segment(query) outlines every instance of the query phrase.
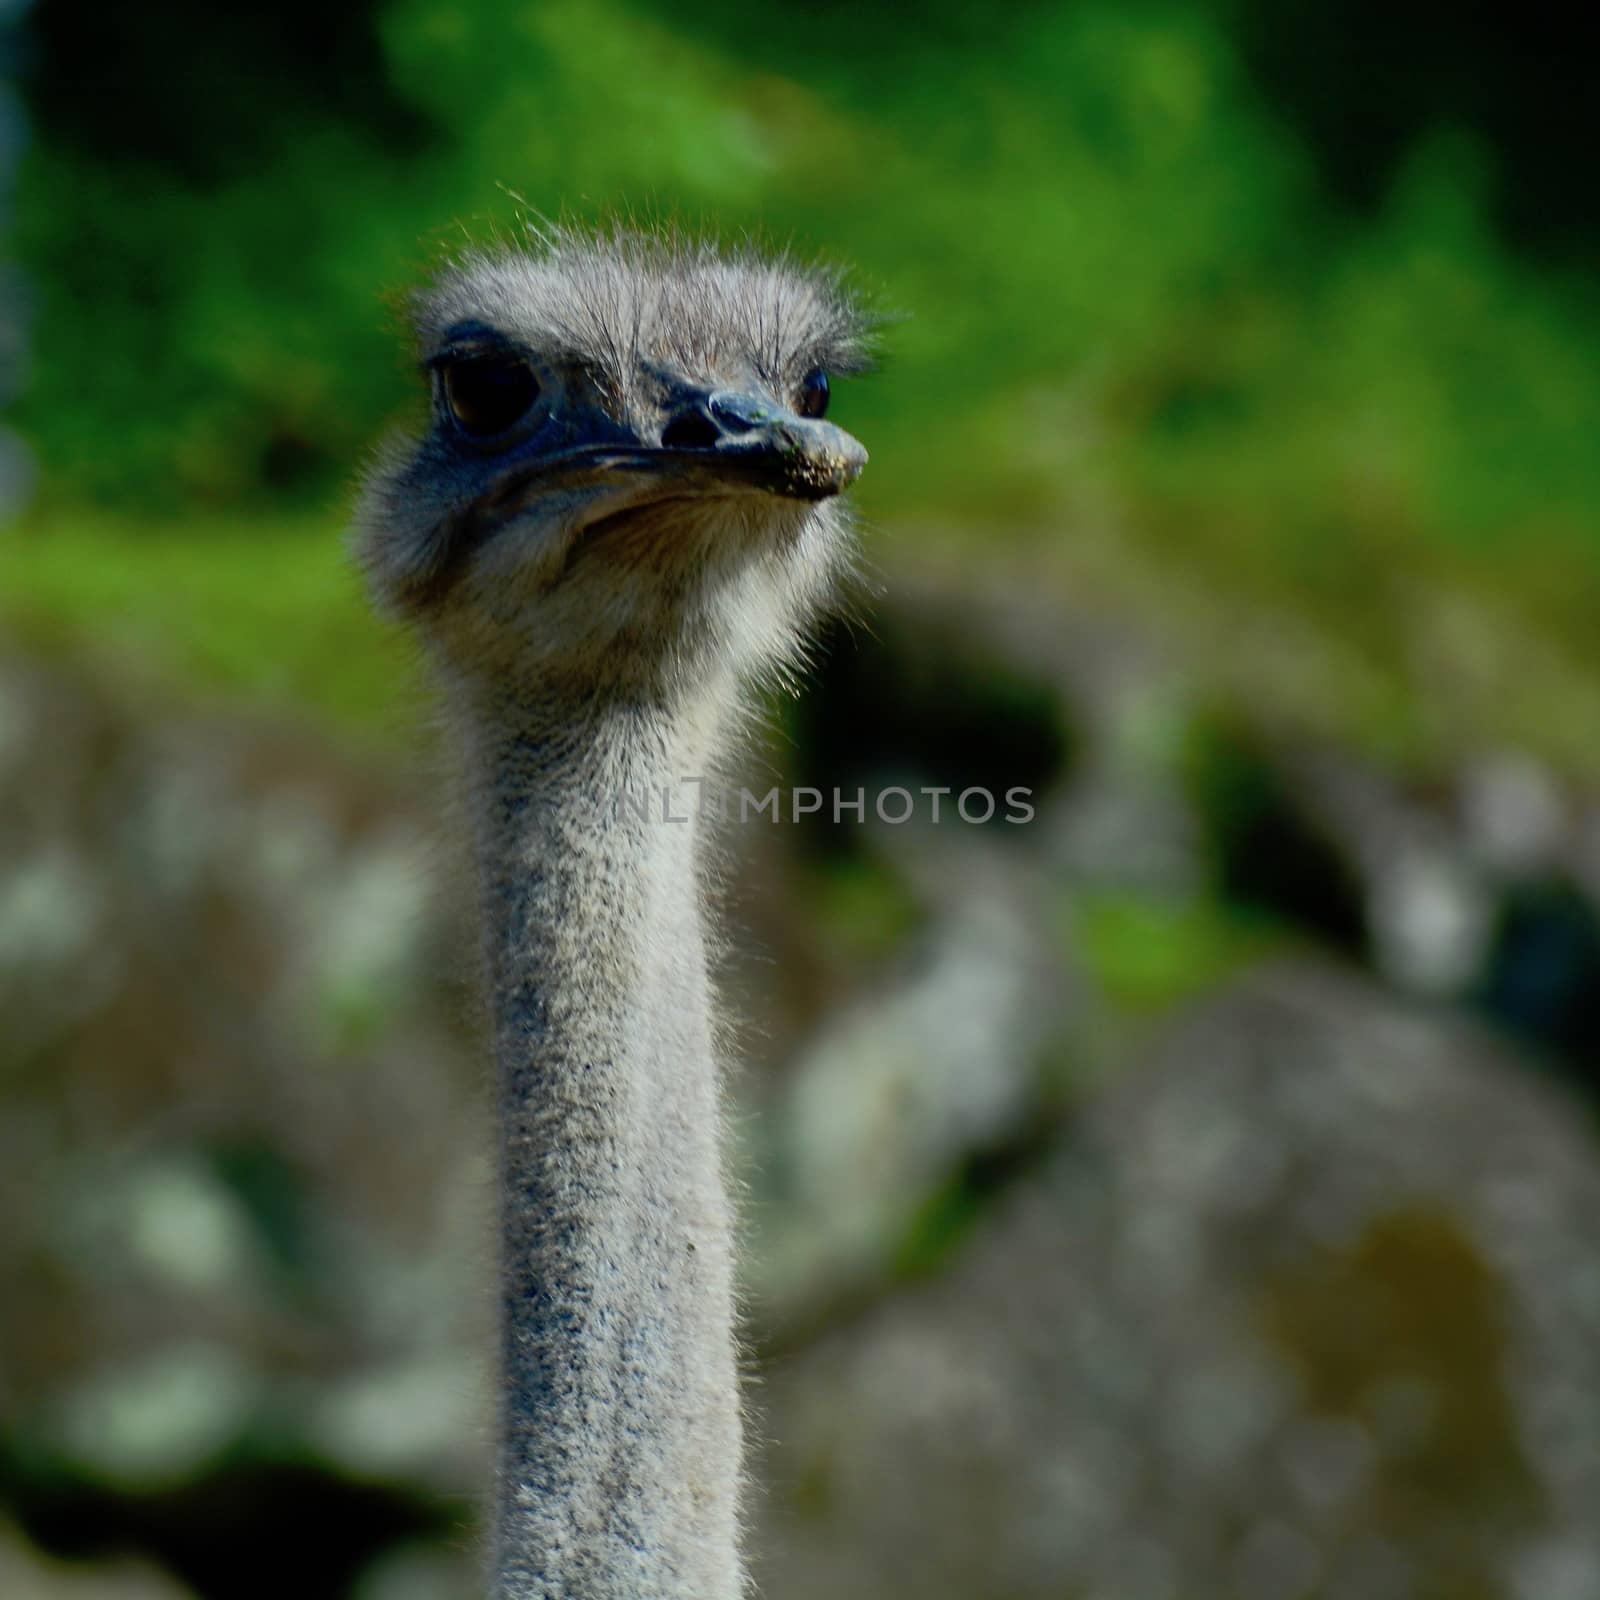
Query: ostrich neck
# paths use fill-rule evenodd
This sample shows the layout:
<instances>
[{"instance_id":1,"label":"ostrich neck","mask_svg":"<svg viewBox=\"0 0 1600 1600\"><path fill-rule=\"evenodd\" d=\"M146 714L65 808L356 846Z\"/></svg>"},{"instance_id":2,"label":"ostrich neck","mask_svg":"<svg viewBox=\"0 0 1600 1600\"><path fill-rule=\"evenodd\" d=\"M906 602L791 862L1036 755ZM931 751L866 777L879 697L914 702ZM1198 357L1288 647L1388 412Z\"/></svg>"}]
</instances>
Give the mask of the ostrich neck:
<instances>
[{"instance_id":1,"label":"ostrich neck","mask_svg":"<svg viewBox=\"0 0 1600 1600\"><path fill-rule=\"evenodd\" d=\"M662 821L662 786L673 790L673 815L689 815L682 780L703 774L714 740L714 715L620 707L560 710L525 704L476 719L477 834L485 901L500 1126L501 1288L501 1407L493 1564L496 1600L729 1600L742 1591L736 1541L740 1424L734 1345L730 1214L721 1173L719 1086L714 1063L696 821Z\"/></svg>"}]
</instances>

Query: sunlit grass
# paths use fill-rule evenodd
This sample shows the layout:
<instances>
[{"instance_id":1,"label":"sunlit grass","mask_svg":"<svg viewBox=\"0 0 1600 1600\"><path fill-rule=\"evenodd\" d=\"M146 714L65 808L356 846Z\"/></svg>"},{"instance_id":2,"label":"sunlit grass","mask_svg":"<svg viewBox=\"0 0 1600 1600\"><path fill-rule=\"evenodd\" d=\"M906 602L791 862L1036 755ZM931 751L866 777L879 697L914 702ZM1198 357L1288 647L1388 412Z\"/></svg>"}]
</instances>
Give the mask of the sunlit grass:
<instances>
[{"instance_id":1,"label":"sunlit grass","mask_svg":"<svg viewBox=\"0 0 1600 1600\"><path fill-rule=\"evenodd\" d=\"M0 533L0 624L31 646L82 657L109 671L132 669L186 693L217 694L270 711L325 719L348 729L398 735L410 727L418 702L413 656L392 631L376 620L347 559L336 521L316 516L185 521L156 525L78 513L61 519L36 520Z\"/></svg>"},{"instance_id":2,"label":"sunlit grass","mask_svg":"<svg viewBox=\"0 0 1600 1600\"><path fill-rule=\"evenodd\" d=\"M1582 553L1551 539L1510 568L1391 526L1316 558L1307 529L1286 524L1277 543L1243 536L1221 506L1171 525L1151 505L1123 504L1109 495L1101 510L1079 498L1010 525L895 517L868 526L868 568L891 606L903 577L940 574L959 586L979 559L989 579L1060 606L1064 629L1107 618L1159 644L1190 699L1236 706L1253 718L1338 740L1393 768L1433 769L1482 748L1518 747L1576 774L1600 775L1600 662L1579 612L1589 570ZM29 646L81 658L110 673L133 671L160 687L315 720L381 743L414 736L428 704L414 647L373 614L333 513L151 521L77 511L35 516L0 533L0 627ZM1291 562L1283 548L1299 538L1305 555Z\"/></svg>"}]
</instances>

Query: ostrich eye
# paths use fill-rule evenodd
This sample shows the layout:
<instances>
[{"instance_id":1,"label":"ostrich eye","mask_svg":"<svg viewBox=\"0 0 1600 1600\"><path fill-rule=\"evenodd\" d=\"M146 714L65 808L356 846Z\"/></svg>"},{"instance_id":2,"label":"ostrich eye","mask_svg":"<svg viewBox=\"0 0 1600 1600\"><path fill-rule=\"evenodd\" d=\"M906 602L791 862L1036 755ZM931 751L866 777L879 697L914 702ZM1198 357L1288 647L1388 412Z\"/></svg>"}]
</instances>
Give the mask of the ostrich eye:
<instances>
[{"instance_id":1,"label":"ostrich eye","mask_svg":"<svg viewBox=\"0 0 1600 1600\"><path fill-rule=\"evenodd\" d=\"M826 412L830 395L830 387L827 373L822 368L815 368L804 377L801 383L796 409L799 415L811 418L821 418Z\"/></svg>"},{"instance_id":2,"label":"ostrich eye","mask_svg":"<svg viewBox=\"0 0 1600 1600\"><path fill-rule=\"evenodd\" d=\"M525 363L509 355L463 357L446 363L441 371L445 397L454 419L464 433L475 438L489 438L504 432L527 413L539 396L540 388L537 378Z\"/></svg>"}]
</instances>

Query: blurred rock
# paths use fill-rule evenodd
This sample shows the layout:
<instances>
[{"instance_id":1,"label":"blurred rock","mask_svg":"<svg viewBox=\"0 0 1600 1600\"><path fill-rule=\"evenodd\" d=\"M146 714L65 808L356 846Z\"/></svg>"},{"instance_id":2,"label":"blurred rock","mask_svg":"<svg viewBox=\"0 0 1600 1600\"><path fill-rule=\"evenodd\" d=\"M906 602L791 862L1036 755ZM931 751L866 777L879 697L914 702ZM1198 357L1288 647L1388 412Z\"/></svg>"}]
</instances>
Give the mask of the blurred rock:
<instances>
[{"instance_id":1,"label":"blurred rock","mask_svg":"<svg viewBox=\"0 0 1600 1600\"><path fill-rule=\"evenodd\" d=\"M797 755L798 776L953 781L1023 758L1041 786L1028 827L851 824L847 843L786 826L731 840L728 898L740 943L724 986L747 1025L733 1081L750 1242L745 1275L771 1492L755 1507L757 1566L772 1599L914 1594L1093 1600L1599 1600L1600 1264L1593 1131L1538 1066L1593 1053L1600 822L1555 780L1508 757L1424 784L1199 708L1180 672L1093 620L994 596L908 604L891 637L935 623L873 691L908 707L893 771L874 770L870 718ZM0 1482L35 1541L57 1552L106 1529L209 1595L241 1546L262 1551L242 1600L279 1593L294 1555L272 1530L321 1516L339 1544L319 1596L422 1600L471 1589L474 1500L484 1482L493 1183L459 874L440 863L434 798L307 735L17 657L0 657L0 1303ZM1465 1024L1473 1005L1545 1053L1524 1059ZM861 661L835 669L834 705L874 687ZM989 674L941 724L953 672ZM1252 965L1292 944L1306 960L1249 976Z\"/></svg>"},{"instance_id":2,"label":"blurred rock","mask_svg":"<svg viewBox=\"0 0 1600 1600\"><path fill-rule=\"evenodd\" d=\"M436 1545L400 1545L374 1563L358 1580L350 1600L460 1600L477 1592L482 1582L479 1562L463 1550L445 1550Z\"/></svg>"},{"instance_id":3,"label":"blurred rock","mask_svg":"<svg viewBox=\"0 0 1600 1600\"><path fill-rule=\"evenodd\" d=\"M1528 758L1506 753L1471 764L1462 776L1460 808L1466 840L1480 857L1504 876L1523 876L1545 872L1558 865L1570 851L1571 824L1564 798L1551 775Z\"/></svg>"},{"instance_id":4,"label":"blurred rock","mask_svg":"<svg viewBox=\"0 0 1600 1600\"><path fill-rule=\"evenodd\" d=\"M348 760L311 735L180 704L71 669L0 655L0 1067L5 1099L0 1140L0 1488L51 1550L89 1554L101 1539L150 1552L195 1581L233 1557L205 1541L254 1547L285 1505L360 1505L328 1542L324 1594L371 1560L373 1542L461 1517L453 1506L482 1481L486 1152L465 996L470 967L453 904L439 888L425 798L394 775ZM206 1505L227 1537L196 1525Z\"/></svg>"},{"instance_id":5,"label":"blurred rock","mask_svg":"<svg viewBox=\"0 0 1600 1600\"><path fill-rule=\"evenodd\" d=\"M824 1025L795 1060L759 1134L751 1214L760 1233L746 1272L759 1320L770 1326L804 1318L818 1303L884 1275L917 1216L971 1153L1006 1141L1039 1117L1044 1094L1040 1061L1063 1017L1066 988L1061 964L1022 907L1002 891L1003 875L941 916L881 988Z\"/></svg>"},{"instance_id":6,"label":"blurred rock","mask_svg":"<svg viewBox=\"0 0 1600 1600\"><path fill-rule=\"evenodd\" d=\"M18 1533L0 1521L0 1594L11 1600L190 1600L191 1592L146 1564L130 1561L90 1564L55 1561L32 1549Z\"/></svg>"},{"instance_id":7,"label":"blurred rock","mask_svg":"<svg viewBox=\"0 0 1600 1600\"><path fill-rule=\"evenodd\" d=\"M1600 1267L1600 1156L1569 1103L1472 1030L1387 1002L1371 986L1307 966L1269 971L1182 1015L1147 1058L1086 1107L1078 1132L994 1210L941 1281L906 1288L773 1372L762 1393L772 1492L758 1510L762 1592L772 1596L1082 1596L1086 1600L1218 1600L1337 1596L1425 1600L1595 1592L1588 1584L1600 1557Z\"/></svg>"},{"instance_id":8,"label":"blurred rock","mask_svg":"<svg viewBox=\"0 0 1600 1600\"><path fill-rule=\"evenodd\" d=\"M260 1400L261 1379L232 1350L205 1340L175 1340L141 1357L91 1372L54 1392L34 1421L35 1439L99 1482L141 1492L191 1481L220 1459L226 1447L238 1445Z\"/></svg>"}]
</instances>

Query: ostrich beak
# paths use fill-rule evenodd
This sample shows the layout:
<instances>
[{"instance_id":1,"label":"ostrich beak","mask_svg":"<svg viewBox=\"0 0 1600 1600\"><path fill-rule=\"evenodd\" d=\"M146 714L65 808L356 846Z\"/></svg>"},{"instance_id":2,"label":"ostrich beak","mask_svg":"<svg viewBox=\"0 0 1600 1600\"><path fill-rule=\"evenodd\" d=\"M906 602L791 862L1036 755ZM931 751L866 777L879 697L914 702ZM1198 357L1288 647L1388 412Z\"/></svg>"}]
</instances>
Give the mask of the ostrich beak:
<instances>
[{"instance_id":1,"label":"ostrich beak","mask_svg":"<svg viewBox=\"0 0 1600 1600\"><path fill-rule=\"evenodd\" d=\"M742 435L723 439L706 451L671 451L686 468L699 466L715 479L731 484L743 484L787 497L816 502L839 494L857 479L867 462L867 451L855 438L832 423L786 415Z\"/></svg>"},{"instance_id":2,"label":"ostrich beak","mask_svg":"<svg viewBox=\"0 0 1600 1600\"><path fill-rule=\"evenodd\" d=\"M791 498L815 501L839 494L857 478L868 460L864 447L843 429L819 419L803 417L754 395L720 392L696 397L667 422L661 433L662 468L669 474L702 472L719 482L756 488Z\"/></svg>"},{"instance_id":3,"label":"ostrich beak","mask_svg":"<svg viewBox=\"0 0 1600 1600\"><path fill-rule=\"evenodd\" d=\"M854 482L867 462L867 450L847 432L821 419L805 418L752 395L701 394L666 421L657 444L637 444L613 441L576 445L509 469L478 506L495 518L514 515L540 496L589 491L611 504L638 506L661 499L720 498L753 492L812 502L834 497Z\"/></svg>"}]
</instances>

